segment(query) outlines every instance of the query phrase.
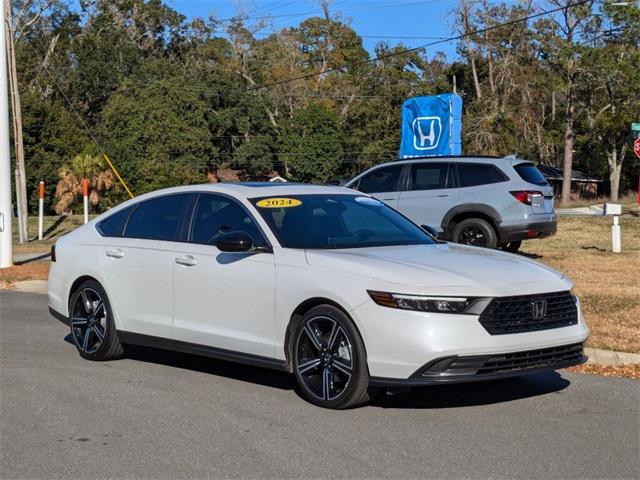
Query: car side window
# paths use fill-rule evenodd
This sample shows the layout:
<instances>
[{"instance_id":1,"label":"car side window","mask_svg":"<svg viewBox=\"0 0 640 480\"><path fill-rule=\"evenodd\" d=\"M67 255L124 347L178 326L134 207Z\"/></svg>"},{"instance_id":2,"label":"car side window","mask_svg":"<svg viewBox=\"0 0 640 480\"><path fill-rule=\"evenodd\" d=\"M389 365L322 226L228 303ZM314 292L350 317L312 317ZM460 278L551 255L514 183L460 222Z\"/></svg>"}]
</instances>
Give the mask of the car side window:
<instances>
[{"instance_id":1,"label":"car side window","mask_svg":"<svg viewBox=\"0 0 640 480\"><path fill-rule=\"evenodd\" d=\"M447 163L424 163L412 165L411 169L410 190L431 190L448 188L447 182L449 166Z\"/></svg>"},{"instance_id":2,"label":"car side window","mask_svg":"<svg viewBox=\"0 0 640 480\"><path fill-rule=\"evenodd\" d=\"M141 202L132 214L127 223L124 236L130 238L137 238L170 241L178 241L184 218L192 202L192 194L174 194L154 198Z\"/></svg>"},{"instance_id":3,"label":"car side window","mask_svg":"<svg viewBox=\"0 0 640 480\"><path fill-rule=\"evenodd\" d=\"M122 237L124 228L128 218L135 206L136 205L131 205L112 214L97 224L97 229L102 236L109 237Z\"/></svg>"},{"instance_id":4,"label":"car side window","mask_svg":"<svg viewBox=\"0 0 640 480\"><path fill-rule=\"evenodd\" d=\"M398 191L399 189L399 181L404 165L394 165L392 166L382 167L375 170L361 178L357 189L365 193L389 192Z\"/></svg>"},{"instance_id":5,"label":"car side window","mask_svg":"<svg viewBox=\"0 0 640 480\"><path fill-rule=\"evenodd\" d=\"M481 164L474 164L458 163L458 171L460 187L467 187L498 183L507 180L506 176L500 172L497 168L491 165Z\"/></svg>"},{"instance_id":6,"label":"car side window","mask_svg":"<svg viewBox=\"0 0 640 480\"><path fill-rule=\"evenodd\" d=\"M201 194L197 201L192 222L190 242L201 244L212 244L220 235L234 231L241 231L250 235L253 239L256 246L267 246L260 230L252 216L240 205L234 200L221 195L211 194Z\"/></svg>"}]
</instances>

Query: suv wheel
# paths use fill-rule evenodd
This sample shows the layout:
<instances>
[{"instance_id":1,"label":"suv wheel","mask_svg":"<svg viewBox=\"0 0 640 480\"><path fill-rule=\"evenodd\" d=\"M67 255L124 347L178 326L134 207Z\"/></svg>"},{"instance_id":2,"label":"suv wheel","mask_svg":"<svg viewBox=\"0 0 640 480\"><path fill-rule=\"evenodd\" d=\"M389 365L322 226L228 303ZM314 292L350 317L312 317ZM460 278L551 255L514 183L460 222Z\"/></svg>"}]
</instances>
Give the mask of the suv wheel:
<instances>
[{"instance_id":1,"label":"suv wheel","mask_svg":"<svg viewBox=\"0 0 640 480\"><path fill-rule=\"evenodd\" d=\"M341 310L329 305L321 305L308 311L295 329L292 340L293 369L299 385L305 397L314 404L325 408L342 409L350 408L365 403L369 400L368 384L369 378L364 345L357 330L349 318Z\"/></svg>"},{"instance_id":2,"label":"suv wheel","mask_svg":"<svg viewBox=\"0 0 640 480\"><path fill-rule=\"evenodd\" d=\"M494 248L497 246L497 236L495 231L491 225L486 220L479 218L468 218L458 223L454 228L452 234L452 240L457 243L481 247Z\"/></svg>"},{"instance_id":3,"label":"suv wheel","mask_svg":"<svg viewBox=\"0 0 640 480\"><path fill-rule=\"evenodd\" d=\"M501 248L506 251L513 253L515 253L520 249L522 242L523 241L516 241L512 242L509 242L502 245Z\"/></svg>"}]
</instances>

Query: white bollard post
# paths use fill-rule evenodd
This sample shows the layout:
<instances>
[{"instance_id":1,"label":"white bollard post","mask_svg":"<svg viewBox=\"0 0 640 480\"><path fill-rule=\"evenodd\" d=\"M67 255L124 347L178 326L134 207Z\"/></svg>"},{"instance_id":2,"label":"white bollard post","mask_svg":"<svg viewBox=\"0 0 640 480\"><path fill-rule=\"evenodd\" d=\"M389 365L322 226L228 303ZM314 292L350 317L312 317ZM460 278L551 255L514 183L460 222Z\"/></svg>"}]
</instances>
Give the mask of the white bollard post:
<instances>
[{"instance_id":1,"label":"white bollard post","mask_svg":"<svg viewBox=\"0 0 640 480\"><path fill-rule=\"evenodd\" d=\"M89 190L89 183L90 183L88 179L83 179L82 182L83 197L84 209L84 224L88 223L89 199L88 200Z\"/></svg>"},{"instance_id":2,"label":"white bollard post","mask_svg":"<svg viewBox=\"0 0 640 480\"><path fill-rule=\"evenodd\" d=\"M21 244L25 243L25 240L22 225L22 210L19 205L20 201L20 195L19 190L20 189L16 188L16 206L18 223L19 243ZM15 185L20 185L20 179L19 170L15 168Z\"/></svg>"},{"instance_id":3,"label":"white bollard post","mask_svg":"<svg viewBox=\"0 0 640 480\"><path fill-rule=\"evenodd\" d=\"M619 215L613 215L612 236L612 251L615 253L621 253L621 231L619 223Z\"/></svg>"},{"instance_id":4,"label":"white bollard post","mask_svg":"<svg viewBox=\"0 0 640 480\"><path fill-rule=\"evenodd\" d=\"M43 240L43 224L44 204L44 200L45 188L44 181L41 180L39 183L39 189L38 193L39 201L39 205L38 228L38 240Z\"/></svg>"}]
</instances>

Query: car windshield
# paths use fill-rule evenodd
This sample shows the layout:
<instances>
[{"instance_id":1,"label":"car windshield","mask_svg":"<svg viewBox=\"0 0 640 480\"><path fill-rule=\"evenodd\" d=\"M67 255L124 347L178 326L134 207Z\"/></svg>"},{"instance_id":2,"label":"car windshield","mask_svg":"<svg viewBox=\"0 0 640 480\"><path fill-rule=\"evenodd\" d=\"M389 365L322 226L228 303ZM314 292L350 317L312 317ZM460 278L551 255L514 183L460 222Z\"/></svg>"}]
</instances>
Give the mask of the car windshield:
<instances>
[{"instance_id":1,"label":"car windshield","mask_svg":"<svg viewBox=\"0 0 640 480\"><path fill-rule=\"evenodd\" d=\"M283 247L305 249L336 249L402 245L433 244L437 242L419 227L383 203L370 197L349 195L300 195L281 197L265 197L250 199L257 210L267 223Z\"/></svg>"}]
</instances>

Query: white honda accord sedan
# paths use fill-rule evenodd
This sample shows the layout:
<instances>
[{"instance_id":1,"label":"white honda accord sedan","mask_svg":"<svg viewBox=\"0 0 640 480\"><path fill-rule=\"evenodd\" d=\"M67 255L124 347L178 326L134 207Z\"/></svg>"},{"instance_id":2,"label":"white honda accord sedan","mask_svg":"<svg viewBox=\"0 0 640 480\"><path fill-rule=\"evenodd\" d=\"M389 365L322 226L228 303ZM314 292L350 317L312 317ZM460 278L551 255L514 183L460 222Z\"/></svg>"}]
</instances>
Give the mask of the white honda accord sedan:
<instances>
[{"instance_id":1,"label":"white honda accord sedan","mask_svg":"<svg viewBox=\"0 0 640 480\"><path fill-rule=\"evenodd\" d=\"M376 387L400 387L484 380L564 367L584 362L583 345L588 333L577 298L571 294L572 283L564 275L534 261L511 254L441 242L391 208L368 196L345 188L289 184L239 183L180 187L150 193L124 203L58 240L53 248L49 287L50 313L70 324L71 336L82 358L105 361L123 355L123 345L139 344L293 372L305 397L315 404L330 408L346 408L365 403Z\"/></svg>"}]
</instances>

